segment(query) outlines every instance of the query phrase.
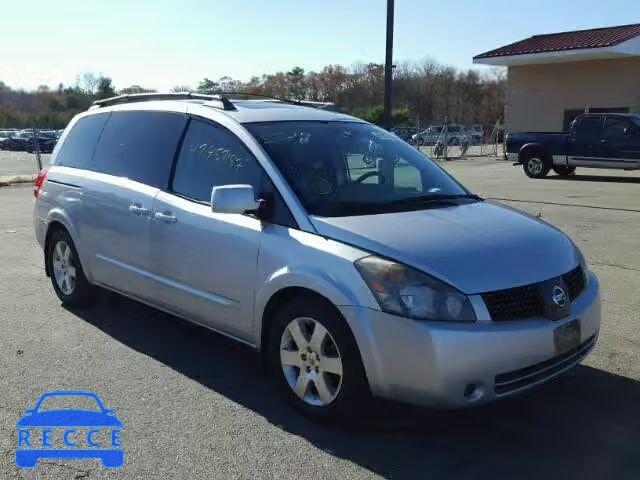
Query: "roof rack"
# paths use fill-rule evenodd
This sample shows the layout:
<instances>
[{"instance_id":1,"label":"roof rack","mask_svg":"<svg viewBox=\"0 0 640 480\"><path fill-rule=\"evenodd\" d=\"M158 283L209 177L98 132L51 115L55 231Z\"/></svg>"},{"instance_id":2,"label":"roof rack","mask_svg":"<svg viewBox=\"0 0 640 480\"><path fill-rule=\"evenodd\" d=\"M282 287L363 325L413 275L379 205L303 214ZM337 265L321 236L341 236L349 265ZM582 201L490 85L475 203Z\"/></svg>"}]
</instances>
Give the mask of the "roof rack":
<instances>
[{"instance_id":1,"label":"roof rack","mask_svg":"<svg viewBox=\"0 0 640 480\"><path fill-rule=\"evenodd\" d=\"M163 100L182 100L197 99L211 101L219 101L223 110L234 110L236 109L232 102L222 95L209 95L191 92L177 92L175 93L145 93L121 95L105 99L93 101L92 107L97 108L133 102L139 102Z\"/></svg>"},{"instance_id":2,"label":"roof rack","mask_svg":"<svg viewBox=\"0 0 640 480\"><path fill-rule=\"evenodd\" d=\"M218 95L229 97L240 97L236 99L244 99L242 97L255 97L267 100L273 100L288 104L304 106L321 109L336 107L334 102L325 102L305 100L286 99L286 98L272 96L264 94L241 92L222 92Z\"/></svg>"}]
</instances>

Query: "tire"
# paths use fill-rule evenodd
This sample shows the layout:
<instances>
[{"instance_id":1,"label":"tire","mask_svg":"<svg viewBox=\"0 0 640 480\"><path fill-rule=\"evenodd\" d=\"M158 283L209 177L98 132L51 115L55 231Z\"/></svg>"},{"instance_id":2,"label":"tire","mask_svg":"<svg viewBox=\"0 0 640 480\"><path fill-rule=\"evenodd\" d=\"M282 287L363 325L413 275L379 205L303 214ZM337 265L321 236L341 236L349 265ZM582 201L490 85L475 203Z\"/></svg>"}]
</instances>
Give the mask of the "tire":
<instances>
[{"instance_id":1,"label":"tire","mask_svg":"<svg viewBox=\"0 0 640 480\"><path fill-rule=\"evenodd\" d=\"M460 139L457 137L452 137L448 142L448 144L452 146L456 146L460 144Z\"/></svg>"},{"instance_id":2,"label":"tire","mask_svg":"<svg viewBox=\"0 0 640 480\"><path fill-rule=\"evenodd\" d=\"M370 394L359 351L350 329L335 307L319 297L311 295L303 295L288 302L276 312L269 329L267 351L270 371L286 399L297 409L315 421L332 421L351 418L368 404ZM293 390L297 385L302 396ZM316 338L322 338L322 343L314 342ZM300 338L300 346L294 338ZM317 330L319 326L325 330Z\"/></svg>"},{"instance_id":3,"label":"tire","mask_svg":"<svg viewBox=\"0 0 640 480\"><path fill-rule=\"evenodd\" d=\"M74 307L79 307L91 304L95 299L97 288L89 283L85 276L74 244L68 232L62 228L53 232L47 244L46 258L47 270L50 274L52 284L56 294L63 304Z\"/></svg>"},{"instance_id":4,"label":"tire","mask_svg":"<svg viewBox=\"0 0 640 480\"><path fill-rule=\"evenodd\" d=\"M560 166L554 166L553 169L556 174L560 176L567 176L571 175L575 173L576 167Z\"/></svg>"},{"instance_id":5,"label":"tire","mask_svg":"<svg viewBox=\"0 0 640 480\"><path fill-rule=\"evenodd\" d=\"M531 178L541 178L545 177L548 173L550 169L550 163L545 156L538 152L530 152L527 156L523 163L523 168L526 175Z\"/></svg>"}]
</instances>

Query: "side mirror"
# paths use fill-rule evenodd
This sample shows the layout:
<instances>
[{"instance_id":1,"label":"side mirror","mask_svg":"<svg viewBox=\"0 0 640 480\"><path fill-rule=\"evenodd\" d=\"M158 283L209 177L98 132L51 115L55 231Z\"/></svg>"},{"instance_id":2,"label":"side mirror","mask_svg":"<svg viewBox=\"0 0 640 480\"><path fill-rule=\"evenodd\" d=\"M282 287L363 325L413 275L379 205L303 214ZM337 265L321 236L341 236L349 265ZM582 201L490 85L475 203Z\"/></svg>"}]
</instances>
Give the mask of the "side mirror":
<instances>
[{"instance_id":1,"label":"side mirror","mask_svg":"<svg viewBox=\"0 0 640 480\"><path fill-rule=\"evenodd\" d=\"M211 208L213 212L222 213L236 213L241 214L247 212L259 210L260 202L256 201L253 187L249 185L225 185L213 187L211 195Z\"/></svg>"}]
</instances>

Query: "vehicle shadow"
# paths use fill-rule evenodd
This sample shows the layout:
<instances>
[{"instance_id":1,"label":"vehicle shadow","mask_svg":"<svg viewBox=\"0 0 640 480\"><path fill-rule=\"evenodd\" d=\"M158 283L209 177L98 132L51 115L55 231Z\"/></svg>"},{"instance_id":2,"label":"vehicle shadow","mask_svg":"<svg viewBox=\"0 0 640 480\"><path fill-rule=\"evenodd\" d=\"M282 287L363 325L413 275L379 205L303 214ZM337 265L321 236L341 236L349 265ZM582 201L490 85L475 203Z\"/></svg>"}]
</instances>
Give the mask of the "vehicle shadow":
<instances>
[{"instance_id":1,"label":"vehicle shadow","mask_svg":"<svg viewBox=\"0 0 640 480\"><path fill-rule=\"evenodd\" d=\"M567 176L551 175L541 178L545 180L555 180L578 181L592 182L615 183L640 183L640 176L636 176L632 177L628 176L615 176L593 175L576 175Z\"/></svg>"},{"instance_id":2,"label":"vehicle shadow","mask_svg":"<svg viewBox=\"0 0 640 480\"><path fill-rule=\"evenodd\" d=\"M439 412L386 401L375 401L366 412L358 412L358 419L343 425L326 426L313 423L292 410L280 397L269 376L259 368L258 357L251 349L210 331L111 293L106 293L98 305L72 312L118 341L156 360L261 415L279 428L302 437L329 454L355 463L379 475L390 478L474 479L569 478L637 478L640 467L640 382L589 367L580 366L564 377L521 397L497 402L488 406L452 412Z\"/></svg>"}]
</instances>

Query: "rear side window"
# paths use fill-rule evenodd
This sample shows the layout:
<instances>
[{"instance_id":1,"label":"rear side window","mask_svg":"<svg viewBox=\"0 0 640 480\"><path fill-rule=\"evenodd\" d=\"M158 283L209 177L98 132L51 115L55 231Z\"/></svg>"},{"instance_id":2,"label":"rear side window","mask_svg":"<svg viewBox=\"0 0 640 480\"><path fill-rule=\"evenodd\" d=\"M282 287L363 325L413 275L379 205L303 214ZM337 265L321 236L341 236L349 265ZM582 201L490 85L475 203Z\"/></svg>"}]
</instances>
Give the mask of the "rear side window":
<instances>
[{"instance_id":1,"label":"rear side window","mask_svg":"<svg viewBox=\"0 0 640 480\"><path fill-rule=\"evenodd\" d=\"M86 116L78 120L68 134L58 154L57 160L57 164L64 166L92 170L92 160L97 144L106 122L109 117L109 113L103 113Z\"/></svg>"},{"instance_id":2,"label":"rear side window","mask_svg":"<svg viewBox=\"0 0 640 480\"><path fill-rule=\"evenodd\" d=\"M591 140L600 139L602 132L603 124L602 117L584 117L580 122L578 126L577 133L577 139L587 141Z\"/></svg>"},{"instance_id":3,"label":"rear side window","mask_svg":"<svg viewBox=\"0 0 640 480\"><path fill-rule=\"evenodd\" d=\"M104 129L95 153L93 170L112 175L123 177L160 188L166 188L168 181L175 152L187 120L186 115L178 113L149 111L126 111L112 113Z\"/></svg>"}]
</instances>

